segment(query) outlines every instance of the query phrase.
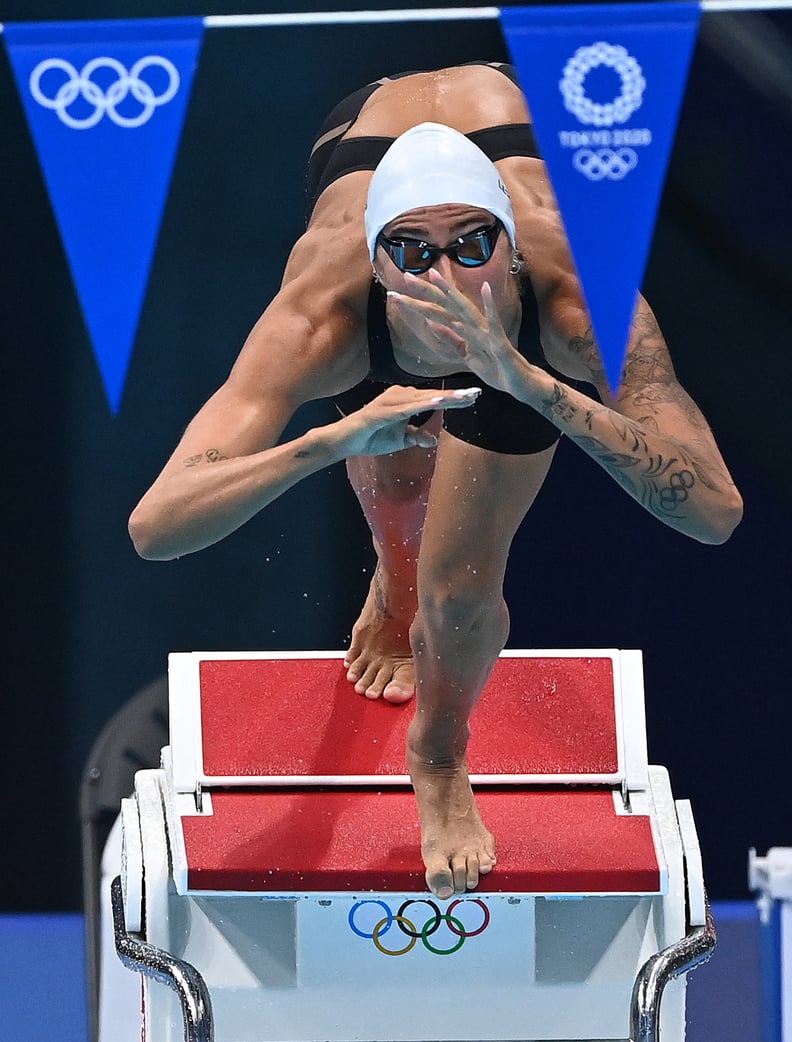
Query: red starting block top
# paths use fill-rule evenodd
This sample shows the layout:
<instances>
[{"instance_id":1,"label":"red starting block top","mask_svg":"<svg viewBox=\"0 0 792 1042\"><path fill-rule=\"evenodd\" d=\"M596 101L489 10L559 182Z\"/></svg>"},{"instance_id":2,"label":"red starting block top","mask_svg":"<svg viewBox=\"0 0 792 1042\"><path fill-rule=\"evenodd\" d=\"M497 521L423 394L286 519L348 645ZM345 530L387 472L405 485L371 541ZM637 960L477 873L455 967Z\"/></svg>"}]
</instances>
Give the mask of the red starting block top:
<instances>
[{"instance_id":1,"label":"red starting block top","mask_svg":"<svg viewBox=\"0 0 792 1042\"><path fill-rule=\"evenodd\" d=\"M420 830L414 794L391 789L384 791L302 790L212 792L212 815L182 818L187 862L187 887L191 890L256 892L361 891L415 892L426 889L420 855ZM612 793L604 791L484 791L476 795L483 820L497 837L498 863L493 873L482 878L478 891L538 893L660 893L662 881L648 816L617 814Z\"/></svg>"},{"instance_id":2,"label":"red starting block top","mask_svg":"<svg viewBox=\"0 0 792 1042\"><path fill-rule=\"evenodd\" d=\"M182 885L192 891L256 892L355 891L415 892L425 889L420 853L420 831L415 796L397 785L406 775L404 748L412 707L367 700L351 689L340 655L189 655L171 656L171 750L176 791L184 793L201 786L209 813L181 816L184 844ZM468 756L472 778L530 780L534 789L501 787L476 794L482 816L498 841L498 868L481 882L481 891L537 893L660 893L665 875L656 851L650 816L624 813L618 788L632 772L642 783L647 771L640 660L634 653L575 653L515 652L501 657L476 710ZM589 788L562 788L560 782L588 784Z\"/></svg>"},{"instance_id":3,"label":"red starting block top","mask_svg":"<svg viewBox=\"0 0 792 1042\"><path fill-rule=\"evenodd\" d=\"M369 778L392 782L406 777L404 748L413 705L393 706L381 700L371 701L353 692L340 657L280 658L181 655L171 657L171 743L178 791L191 791L196 785L273 784L328 779L356 781ZM613 653L566 656L548 653L548 657L501 657L475 711L468 757L473 780L497 780L497 775L546 776L559 780L585 779L604 784L618 784L625 776L620 664ZM636 721L639 751L644 744L642 692Z\"/></svg>"}]
</instances>

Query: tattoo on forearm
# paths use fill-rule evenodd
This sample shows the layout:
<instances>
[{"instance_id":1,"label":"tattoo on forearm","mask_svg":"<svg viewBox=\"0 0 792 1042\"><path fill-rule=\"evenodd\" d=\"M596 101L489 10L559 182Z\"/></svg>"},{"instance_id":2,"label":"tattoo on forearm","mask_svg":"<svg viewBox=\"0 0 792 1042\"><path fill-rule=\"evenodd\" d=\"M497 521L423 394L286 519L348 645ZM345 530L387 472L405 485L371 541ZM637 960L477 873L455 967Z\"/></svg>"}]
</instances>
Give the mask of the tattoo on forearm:
<instances>
[{"instance_id":1,"label":"tattoo on forearm","mask_svg":"<svg viewBox=\"0 0 792 1042\"><path fill-rule=\"evenodd\" d=\"M597 344L593 334L593 330L590 326L583 335L572 337L568 342L568 348L571 354L578 357L591 375L591 382L598 386L605 382L606 376Z\"/></svg>"},{"instance_id":2,"label":"tattoo on forearm","mask_svg":"<svg viewBox=\"0 0 792 1042\"><path fill-rule=\"evenodd\" d=\"M645 406L648 414L640 421L645 424L653 423L660 407L669 404L674 405L682 411L688 424L693 428L708 432L706 421L695 403L679 384L662 334L653 315L640 312L633 321L633 338L620 385L619 399L623 401L629 400L633 406Z\"/></svg>"},{"instance_id":3,"label":"tattoo on forearm","mask_svg":"<svg viewBox=\"0 0 792 1042\"><path fill-rule=\"evenodd\" d=\"M631 327L631 340L615 408L593 403L590 408L583 407L555 382L539 409L562 429L575 428L566 432L650 512L672 524L687 522L699 488L717 494L724 492L723 485L699 459L708 459L710 430L699 408L679 384L661 332L653 315L639 305ZM567 343L570 354L578 357L588 370L592 382L604 397L610 392L591 327L583 335L570 338ZM684 444L664 436L673 413L667 407L680 413L689 433ZM702 456L696 449L700 434Z\"/></svg>"},{"instance_id":4,"label":"tattoo on forearm","mask_svg":"<svg viewBox=\"0 0 792 1042\"><path fill-rule=\"evenodd\" d=\"M665 487L660 489L659 496L661 507L668 512L673 512L677 510L680 504L685 502L688 497L688 490L692 488L695 482L693 474L688 469L683 469L672 472Z\"/></svg>"},{"instance_id":5,"label":"tattoo on forearm","mask_svg":"<svg viewBox=\"0 0 792 1042\"><path fill-rule=\"evenodd\" d=\"M668 386L677 386L676 378L663 336L653 315L639 311L633 319L631 343L622 376L621 386L635 393L650 387L656 391Z\"/></svg>"},{"instance_id":6,"label":"tattoo on forearm","mask_svg":"<svg viewBox=\"0 0 792 1042\"><path fill-rule=\"evenodd\" d=\"M678 457L665 457L661 454L640 456L614 452L595 437L575 437L575 441L583 448L643 506L651 512L672 522L685 520L686 516L681 510L696 482L696 477L692 470L699 470L698 466Z\"/></svg>"},{"instance_id":7,"label":"tattoo on forearm","mask_svg":"<svg viewBox=\"0 0 792 1042\"><path fill-rule=\"evenodd\" d=\"M670 521L684 520L686 516L682 511L697 481L711 490L718 490L700 464L690 459L680 450L678 455L668 456L652 450L635 422L604 409L590 410L587 426L591 431L596 413L604 413L628 451L617 453L597 437L583 436L573 438L645 507L653 513Z\"/></svg>"},{"instance_id":8,"label":"tattoo on forearm","mask_svg":"<svg viewBox=\"0 0 792 1042\"><path fill-rule=\"evenodd\" d=\"M228 459L228 457L215 448L207 450L203 453L196 454L186 458L184 462L185 467L193 467L198 465L205 461L210 463Z\"/></svg>"},{"instance_id":9,"label":"tattoo on forearm","mask_svg":"<svg viewBox=\"0 0 792 1042\"><path fill-rule=\"evenodd\" d=\"M569 421L576 414L578 410L568 399L569 398L567 390L560 384L554 383L550 396L542 401L542 405L550 414L554 415L563 421Z\"/></svg>"}]
</instances>

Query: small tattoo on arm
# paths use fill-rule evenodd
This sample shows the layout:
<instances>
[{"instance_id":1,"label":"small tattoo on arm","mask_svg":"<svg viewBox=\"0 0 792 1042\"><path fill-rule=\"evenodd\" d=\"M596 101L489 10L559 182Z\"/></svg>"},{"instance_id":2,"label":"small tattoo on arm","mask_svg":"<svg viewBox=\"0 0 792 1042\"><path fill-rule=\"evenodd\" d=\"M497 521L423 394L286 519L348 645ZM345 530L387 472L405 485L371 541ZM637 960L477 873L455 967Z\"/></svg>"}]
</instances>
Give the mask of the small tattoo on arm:
<instances>
[{"instance_id":1,"label":"small tattoo on arm","mask_svg":"<svg viewBox=\"0 0 792 1042\"><path fill-rule=\"evenodd\" d=\"M184 462L185 467L194 467L205 461L210 463L228 459L228 457L220 452L220 450L214 448L205 451L204 453L195 454L186 458Z\"/></svg>"},{"instance_id":2,"label":"small tattoo on arm","mask_svg":"<svg viewBox=\"0 0 792 1042\"><path fill-rule=\"evenodd\" d=\"M571 337L568 343L568 348L571 354L578 357L589 372L589 379L596 386L605 381L606 376L599 351L593 334L593 330L590 326L583 335Z\"/></svg>"},{"instance_id":3,"label":"small tattoo on arm","mask_svg":"<svg viewBox=\"0 0 792 1042\"><path fill-rule=\"evenodd\" d=\"M561 384L554 383L552 391L549 397L543 400L541 404L548 412L555 415L560 419L564 421L569 421L578 412L577 407L572 404L568 399L568 392Z\"/></svg>"},{"instance_id":4,"label":"small tattoo on arm","mask_svg":"<svg viewBox=\"0 0 792 1042\"><path fill-rule=\"evenodd\" d=\"M666 512L673 512L677 510L680 504L685 502L688 498L688 490L693 487L695 479L691 471L685 469L680 471L674 471L670 476L667 487L660 490L659 499L661 508Z\"/></svg>"}]
</instances>

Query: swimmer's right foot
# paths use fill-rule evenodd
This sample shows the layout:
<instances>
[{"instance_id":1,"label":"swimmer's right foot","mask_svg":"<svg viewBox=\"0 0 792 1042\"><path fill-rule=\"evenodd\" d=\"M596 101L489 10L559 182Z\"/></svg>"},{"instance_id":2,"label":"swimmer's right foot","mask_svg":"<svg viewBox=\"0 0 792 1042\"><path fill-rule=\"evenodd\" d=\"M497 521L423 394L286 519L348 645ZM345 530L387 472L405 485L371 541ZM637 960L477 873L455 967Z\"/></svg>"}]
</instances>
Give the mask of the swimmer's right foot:
<instances>
[{"instance_id":1,"label":"swimmer's right foot","mask_svg":"<svg viewBox=\"0 0 792 1042\"><path fill-rule=\"evenodd\" d=\"M417 601L414 590L408 590L394 611L385 592L379 565L372 579L366 601L352 632L350 647L343 661L348 668L347 679L353 684L356 691L371 699L381 698L396 705L412 698L415 687L415 674L409 639L409 629L414 617Z\"/></svg>"},{"instance_id":2,"label":"swimmer's right foot","mask_svg":"<svg viewBox=\"0 0 792 1042\"><path fill-rule=\"evenodd\" d=\"M421 827L421 851L426 871L425 878L430 891L441 900L476 888L482 875L489 873L496 863L494 838L481 820L470 784L464 758L443 757L439 759L420 751L413 737L415 719L411 725L407 751L409 770L418 805Z\"/></svg>"}]
</instances>

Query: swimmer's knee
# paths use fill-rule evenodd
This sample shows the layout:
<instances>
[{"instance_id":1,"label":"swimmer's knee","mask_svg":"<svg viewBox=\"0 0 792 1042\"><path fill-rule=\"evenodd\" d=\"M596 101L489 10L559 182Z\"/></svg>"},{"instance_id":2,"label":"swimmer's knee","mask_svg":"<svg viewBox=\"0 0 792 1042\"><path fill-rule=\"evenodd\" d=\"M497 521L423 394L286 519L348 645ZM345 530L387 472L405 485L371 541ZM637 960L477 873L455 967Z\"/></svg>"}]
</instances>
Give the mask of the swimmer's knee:
<instances>
[{"instance_id":1,"label":"swimmer's knee","mask_svg":"<svg viewBox=\"0 0 792 1042\"><path fill-rule=\"evenodd\" d=\"M455 586L443 583L419 590L419 610L415 625L415 636L424 638L429 635L444 633L455 639L463 637L467 638L487 634L498 641L502 635L504 643L508 630L508 612L500 588L487 590L477 583L460 583Z\"/></svg>"}]
</instances>

